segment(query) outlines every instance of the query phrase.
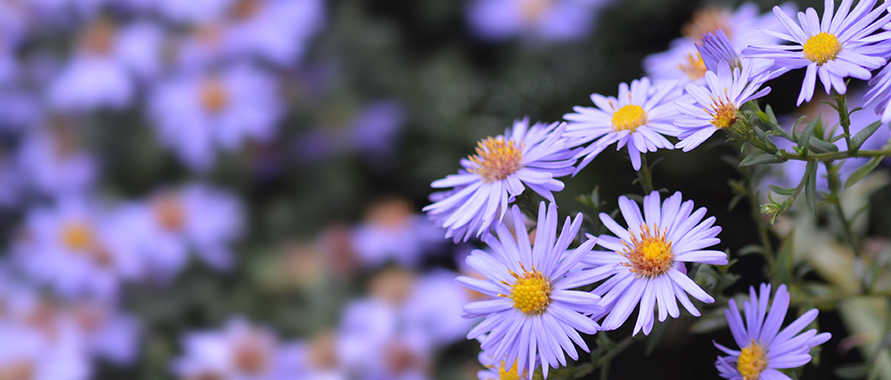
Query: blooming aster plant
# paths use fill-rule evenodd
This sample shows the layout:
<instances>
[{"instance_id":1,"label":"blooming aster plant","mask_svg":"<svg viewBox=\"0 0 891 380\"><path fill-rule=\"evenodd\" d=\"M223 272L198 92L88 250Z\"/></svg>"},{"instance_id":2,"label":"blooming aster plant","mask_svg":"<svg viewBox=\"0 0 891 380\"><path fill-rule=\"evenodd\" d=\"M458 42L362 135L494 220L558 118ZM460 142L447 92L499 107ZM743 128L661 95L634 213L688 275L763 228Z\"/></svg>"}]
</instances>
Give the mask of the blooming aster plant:
<instances>
[{"instance_id":1,"label":"blooming aster plant","mask_svg":"<svg viewBox=\"0 0 891 380\"><path fill-rule=\"evenodd\" d=\"M643 216L638 205L624 196L619 198L619 207L629 227L623 228L605 213L600 213L600 220L617 237L602 235L598 237L597 244L611 251L593 251L585 259L585 263L595 265L597 275L595 281L609 278L592 291L603 298L601 303L605 308L603 326L604 330L613 330L623 325L635 307L640 305L639 313L633 334L642 330L646 336L654 325L654 310L658 305L659 320L664 321L669 315L676 319L680 314L675 298L694 316L700 316L699 312L687 297L688 293L701 302L711 303L715 300L687 276L685 262L695 262L716 265L728 264L727 255L722 251L703 249L721 242L716 236L722 229L714 225L715 217L702 220L707 211L704 207L693 211L693 201L682 202L682 196L679 191L660 204L659 192L654 192L644 198Z\"/></svg>"},{"instance_id":2,"label":"blooming aster plant","mask_svg":"<svg viewBox=\"0 0 891 380\"><path fill-rule=\"evenodd\" d=\"M566 124L554 123L547 125L538 122L530 127L528 118L514 122L512 129L506 129L505 134L480 141L476 150L477 154L461 160L462 169L459 173L431 183L434 188L454 188L449 191L433 194L434 203L422 209L432 218L447 229L446 237L453 237L456 242L461 239L467 241L472 236L479 236L503 218L510 203L528 187L551 202L555 201L551 192L563 190L564 184L554 178L571 174L575 160L562 135Z\"/></svg>"},{"instance_id":3,"label":"blooming aster plant","mask_svg":"<svg viewBox=\"0 0 891 380\"><path fill-rule=\"evenodd\" d=\"M777 289L772 305L768 314L768 302L771 288L770 284L760 284L760 298L753 287L750 288L750 300L744 303L745 324L735 302L731 301L725 314L735 341L741 349L737 351L715 343L718 348L729 356L718 357L716 365L721 376L728 379L739 380L761 379L768 380L792 379L778 370L803 366L811 360L809 352L812 348L822 344L830 339L831 333L819 333L814 329L799 333L817 317L818 310L812 309L781 330L782 325L789 307L790 297L785 285L780 285Z\"/></svg>"},{"instance_id":4,"label":"blooming aster plant","mask_svg":"<svg viewBox=\"0 0 891 380\"><path fill-rule=\"evenodd\" d=\"M631 85L620 83L618 97L605 97L599 94L592 94L591 99L597 108L576 106L573 113L564 115L568 123L565 136L572 139L572 146L592 143L578 153L577 157L584 157L576 172L580 171L608 146L616 141L618 150L627 145L629 154L634 170L641 170L641 155L659 149L673 149L673 145L662 135L677 136L679 132L672 123L677 113L672 102L683 94L674 84L652 85L647 77L632 81Z\"/></svg>"},{"instance_id":5,"label":"blooming aster plant","mask_svg":"<svg viewBox=\"0 0 891 380\"><path fill-rule=\"evenodd\" d=\"M818 17L813 7L798 13L799 24L797 24L778 7L774 7L773 11L785 28L787 33L764 31L792 44L753 46L743 50L743 54L750 57L774 59L780 74L787 71L806 67L805 79L797 101L797 106L812 99L817 76L823 84L826 94L830 94L830 87L840 94L846 93L845 78L852 77L863 80L871 79L870 71L879 68L885 63L885 59L880 57L889 49L885 44L876 44L888 36L872 34L891 20L891 13L880 17L887 9L890 4L884 2L874 9L876 0L860 1L852 10L853 0L843 0L838 10L834 13L834 0L826 0L822 21Z\"/></svg>"},{"instance_id":6,"label":"blooming aster plant","mask_svg":"<svg viewBox=\"0 0 891 380\"><path fill-rule=\"evenodd\" d=\"M588 352L588 347L578 333L593 334L599 329L598 324L585 316L602 312L598 296L588 292L569 290L593 282L595 271L572 271L593 246L597 239L590 238L574 250L567 250L582 224L581 213L574 219L567 218L561 233L557 235L558 217L555 203L547 206L542 202L539 208L537 233L533 245L528 234L523 228L517 228L516 237L501 223L496 226L497 237L487 234L483 239L495 253L474 250L466 260L467 264L486 278L458 277L457 281L465 287L494 298L465 305L464 312L467 317L486 317L468 335L469 340L483 337L482 349L495 358L504 358L507 363L516 363L516 373L529 373L530 380L537 358L542 364L543 374L547 377L549 367L566 366L565 352L574 360L579 360L573 341ZM516 226L522 226L522 216L518 207L513 206L512 216Z\"/></svg>"}]
</instances>

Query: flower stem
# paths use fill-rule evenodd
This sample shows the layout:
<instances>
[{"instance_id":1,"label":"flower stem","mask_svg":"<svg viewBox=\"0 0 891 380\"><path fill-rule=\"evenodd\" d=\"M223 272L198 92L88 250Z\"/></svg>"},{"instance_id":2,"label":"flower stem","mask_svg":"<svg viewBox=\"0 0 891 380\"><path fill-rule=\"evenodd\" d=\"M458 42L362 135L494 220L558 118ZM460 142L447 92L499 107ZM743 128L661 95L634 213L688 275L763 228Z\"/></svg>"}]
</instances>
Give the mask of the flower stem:
<instances>
[{"instance_id":1,"label":"flower stem","mask_svg":"<svg viewBox=\"0 0 891 380\"><path fill-rule=\"evenodd\" d=\"M652 176L649 165L646 158L646 154L642 153L640 154L641 160L641 168L638 174L638 180L643 188L645 196L653 192L654 188L652 184Z\"/></svg>"}]
</instances>

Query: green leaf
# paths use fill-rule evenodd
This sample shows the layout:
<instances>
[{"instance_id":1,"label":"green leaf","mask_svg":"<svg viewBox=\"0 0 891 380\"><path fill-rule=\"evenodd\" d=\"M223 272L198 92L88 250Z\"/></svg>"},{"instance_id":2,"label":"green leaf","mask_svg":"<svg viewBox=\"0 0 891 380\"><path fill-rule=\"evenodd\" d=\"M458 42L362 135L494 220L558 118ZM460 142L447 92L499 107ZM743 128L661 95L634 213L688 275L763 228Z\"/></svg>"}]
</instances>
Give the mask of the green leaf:
<instances>
[{"instance_id":1,"label":"green leaf","mask_svg":"<svg viewBox=\"0 0 891 380\"><path fill-rule=\"evenodd\" d=\"M789 283L793 278L793 249L794 233L790 232L785 238L778 250L773 270L775 279L777 283Z\"/></svg>"},{"instance_id":2,"label":"green leaf","mask_svg":"<svg viewBox=\"0 0 891 380\"><path fill-rule=\"evenodd\" d=\"M759 164L771 164L784 162L787 160L780 156L768 153L754 153L747 156L740 162L739 167L748 166Z\"/></svg>"},{"instance_id":3,"label":"green leaf","mask_svg":"<svg viewBox=\"0 0 891 380\"><path fill-rule=\"evenodd\" d=\"M786 196L790 196L794 194L795 190L794 188L786 188L770 184L769 186L772 191L777 194Z\"/></svg>"},{"instance_id":4,"label":"green leaf","mask_svg":"<svg viewBox=\"0 0 891 380\"><path fill-rule=\"evenodd\" d=\"M825 141L819 139L815 137L810 137L809 143L810 149L817 153L836 152L839 150L838 146L830 142Z\"/></svg>"},{"instance_id":5,"label":"green leaf","mask_svg":"<svg viewBox=\"0 0 891 380\"><path fill-rule=\"evenodd\" d=\"M800 150L805 154L809 148L811 138L817 125L821 123L821 116L818 116L806 125L805 129L798 135L797 143Z\"/></svg>"},{"instance_id":6,"label":"green leaf","mask_svg":"<svg viewBox=\"0 0 891 380\"><path fill-rule=\"evenodd\" d=\"M849 151L855 152L859 150L862 145L882 124L881 120L879 120L870 124L854 135L851 140L851 147L848 147Z\"/></svg>"},{"instance_id":7,"label":"green leaf","mask_svg":"<svg viewBox=\"0 0 891 380\"><path fill-rule=\"evenodd\" d=\"M805 188L805 192L806 202L812 215L816 216L815 207L816 209L816 189L817 167L819 163L816 161L808 161L806 169Z\"/></svg>"},{"instance_id":8,"label":"green leaf","mask_svg":"<svg viewBox=\"0 0 891 380\"><path fill-rule=\"evenodd\" d=\"M851 174L845 183L845 189L850 187L862 179L873 170L878 166L884 157L878 156L871 159L867 163L856 170Z\"/></svg>"}]
</instances>

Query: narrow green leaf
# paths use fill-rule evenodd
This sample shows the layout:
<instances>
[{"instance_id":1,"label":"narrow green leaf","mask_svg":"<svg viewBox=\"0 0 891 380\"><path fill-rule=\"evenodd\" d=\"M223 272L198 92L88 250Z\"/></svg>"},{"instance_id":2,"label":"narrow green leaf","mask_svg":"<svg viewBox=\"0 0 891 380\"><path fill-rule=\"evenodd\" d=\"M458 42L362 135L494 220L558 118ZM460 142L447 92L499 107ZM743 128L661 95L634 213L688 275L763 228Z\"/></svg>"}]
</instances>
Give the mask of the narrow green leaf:
<instances>
[{"instance_id":1,"label":"narrow green leaf","mask_svg":"<svg viewBox=\"0 0 891 380\"><path fill-rule=\"evenodd\" d=\"M787 160L780 156L775 155L768 153L754 153L747 156L740 162L739 167L748 166L759 164L771 164L784 162Z\"/></svg>"},{"instance_id":2,"label":"narrow green leaf","mask_svg":"<svg viewBox=\"0 0 891 380\"><path fill-rule=\"evenodd\" d=\"M673 320L674 319L670 318L663 322L656 323L651 333L647 336L647 340L645 346L645 351L644 355L648 357L657 347L659 343L662 339L665 333Z\"/></svg>"},{"instance_id":3,"label":"narrow green leaf","mask_svg":"<svg viewBox=\"0 0 891 380\"><path fill-rule=\"evenodd\" d=\"M830 142L825 141L819 139L815 137L810 137L809 143L810 149L817 153L836 152L839 150L838 146Z\"/></svg>"},{"instance_id":4,"label":"narrow green leaf","mask_svg":"<svg viewBox=\"0 0 891 380\"><path fill-rule=\"evenodd\" d=\"M862 179L879 165L883 158L884 157L878 156L871 159L867 163L856 170L851 174L845 183L845 189L850 187Z\"/></svg>"},{"instance_id":5,"label":"narrow green leaf","mask_svg":"<svg viewBox=\"0 0 891 380\"><path fill-rule=\"evenodd\" d=\"M795 189L793 188L785 188L771 184L769 186L772 191L777 194L786 196L790 196L795 193Z\"/></svg>"},{"instance_id":6,"label":"narrow green leaf","mask_svg":"<svg viewBox=\"0 0 891 380\"><path fill-rule=\"evenodd\" d=\"M805 129L798 135L797 142L798 146L802 152L806 152L809 148L811 138L814 134L814 130L817 125L821 123L821 116L818 116L806 125Z\"/></svg>"},{"instance_id":7,"label":"narrow green leaf","mask_svg":"<svg viewBox=\"0 0 891 380\"><path fill-rule=\"evenodd\" d=\"M777 253L776 259L773 270L776 282L779 283L790 283L793 278L793 250L794 233L790 232L785 238L781 244Z\"/></svg>"},{"instance_id":8,"label":"narrow green leaf","mask_svg":"<svg viewBox=\"0 0 891 380\"><path fill-rule=\"evenodd\" d=\"M809 161L806 168L805 191L806 202L812 215L816 216L815 207L816 209L816 189L817 167L819 163L816 161Z\"/></svg>"},{"instance_id":9,"label":"narrow green leaf","mask_svg":"<svg viewBox=\"0 0 891 380\"><path fill-rule=\"evenodd\" d=\"M849 147L849 150L855 152L859 150L862 145L882 124L881 120L879 120L870 124L854 135L851 140L852 147Z\"/></svg>"}]
</instances>

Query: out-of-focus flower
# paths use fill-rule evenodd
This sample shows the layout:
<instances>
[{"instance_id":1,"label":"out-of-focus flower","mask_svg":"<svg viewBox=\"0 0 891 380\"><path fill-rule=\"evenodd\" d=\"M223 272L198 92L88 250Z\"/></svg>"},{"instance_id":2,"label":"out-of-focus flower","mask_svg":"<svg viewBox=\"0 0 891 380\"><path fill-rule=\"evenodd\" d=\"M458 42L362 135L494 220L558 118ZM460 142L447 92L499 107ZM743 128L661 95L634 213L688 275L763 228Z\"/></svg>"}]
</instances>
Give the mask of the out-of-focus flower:
<instances>
[{"instance_id":1,"label":"out-of-focus flower","mask_svg":"<svg viewBox=\"0 0 891 380\"><path fill-rule=\"evenodd\" d=\"M320 0L236 0L230 11L229 23L225 29L226 36L222 46L233 56L252 55L283 66L295 63L303 54L306 49L309 38L317 33L324 21L324 3Z\"/></svg>"},{"instance_id":2,"label":"out-of-focus flower","mask_svg":"<svg viewBox=\"0 0 891 380\"><path fill-rule=\"evenodd\" d=\"M238 149L248 139L266 141L272 138L283 110L276 92L275 82L262 72L247 66L238 66L202 75L180 77L160 85L151 101L149 112L156 125L161 143L173 149L187 165L196 170L207 170L214 164L217 149L232 151Z\"/></svg>"},{"instance_id":3,"label":"out-of-focus flower","mask_svg":"<svg viewBox=\"0 0 891 380\"><path fill-rule=\"evenodd\" d=\"M503 219L509 204L528 187L549 201L554 202L552 192L563 190L564 184L554 178L567 175L573 171L573 152L568 149L566 139L562 136L566 126L561 123L544 124L539 122L529 128L529 118L515 121L512 129L507 129L504 134L494 138L490 137L478 143L477 154L461 160L462 169L458 173L432 183L433 188L454 188L448 191L432 194L430 199L436 202L423 208L433 220L447 229L446 237L453 237L456 242L462 239L466 242L472 236L478 236Z\"/></svg>"},{"instance_id":4,"label":"out-of-focus flower","mask_svg":"<svg viewBox=\"0 0 891 380\"><path fill-rule=\"evenodd\" d=\"M77 195L83 195L93 187L98 173L98 164L93 156L79 147L76 127L60 120L50 120L48 128L35 130L28 134L19 150L15 159L24 183L30 188L41 194L55 197Z\"/></svg>"},{"instance_id":5,"label":"out-of-focus flower","mask_svg":"<svg viewBox=\"0 0 891 380\"><path fill-rule=\"evenodd\" d=\"M68 306L64 312L65 323L72 324L86 347L86 351L98 357L118 365L132 364L139 354L140 347L141 325L135 316L123 313L117 310L111 303L81 300Z\"/></svg>"},{"instance_id":6,"label":"out-of-focus flower","mask_svg":"<svg viewBox=\"0 0 891 380\"><path fill-rule=\"evenodd\" d=\"M26 326L0 321L0 341L6 342L0 346L0 379L56 380L88 380L92 374L92 370L88 360L73 340L57 339L51 340L39 332Z\"/></svg>"},{"instance_id":7,"label":"out-of-focus flower","mask_svg":"<svg viewBox=\"0 0 891 380\"><path fill-rule=\"evenodd\" d=\"M130 236L117 225L115 218L108 212L83 199L63 198L58 201L55 207L40 207L29 211L24 229L24 236L17 241L14 250L14 263L31 279L39 283L50 285L59 294L66 297L97 297L103 299L110 299L116 296L120 283L123 279L136 277L141 269Z\"/></svg>"},{"instance_id":8,"label":"out-of-focus flower","mask_svg":"<svg viewBox=\"0 0 891 380\"><path fill-rule=\"evenodd\" d=\"M175 360L172 370L180 379L261 380L292 379L298 369L299 357L297 345L281 343L271 330L264 328L253 326L243 319L236 318L229 321L221 331L206 331L190 333L183 338L184 355Z\"/></svg>"},{"instance_id":9,"label":"out-of-focus flower","mask_svg":"<svg viewBox=\"0 0 891 380\"><path fill-rule=\"evenodd\" d=\"M774 7L773 12L786 29L786 33L769 32L770 34L785 41L793 43L793 45L756 45L743 50L744 55L757 58L773 59L779 74L792 70L806 67L805 78L797 101L798 105L812 99L818 75L826 93L830 94L830 87L840 94L846 93L845 78L852 77L863 80L871 79L870 71L878 68L885 64L885 59L880 57L888 54L888 45L876 43L889 37L886 33L871 35L891 20L891 14L880 17L887 9L890 4L884 2L875 8L876 0L860 1L852 10L853 0L842 1L838 12L834 12L834 1L826 1L822 22L813 8L798 13L799 24L794 21L779 7Z\"/></svg>"},{"instance_id":10,"label":"out-of-focus flower","mask_svg":"<svg viewBox=\"0 0 891 380\"><path fill-rule=\"evenodd\" d=\"M574 361L579 357L573 342L588 352L588 348L578 333L593 334L600 328L588 315L603 313L599 296L588 292L569 290L577 287L593 283L598 271L570 271L589 253L597 240L592 237L573 250L567 250L580 229L583 217L579 213L574 220L568 217L561 232L557 233L559 219L555 203L546 206L542 201L539 210L534 246L526 230L518 228L515 237L502 222L496 226L497 237L488 233L482 238L495 253L491 254L480 250L474 250L465 262L486 278L457 277L457 281L463 286L492 297L492 299L470 303L463 308L467 317L486 317L468 335L469 340L482 337L482 349L493 357L517 364L517 373L530 373L539 359L546 378L549 367L557 368L566 365L565 351ZM511 213L514 220L523 220L519 208L514 206Z\"/></svg>"},{"instance_id":11,"label":"out-of-focus flower","mask_svg":"<svg viewBox=\"0 0 891 380\"><path fill-rule=\"evenodd\" d=\"M193 0L189 1L173 0L156 0L154 5L155 9L161 14L174 22L185 23L201 22L220 18L224 15L226 11L236 0Z\"/></svg>"},{"instance_id":12,"label":"out-of-focus flower","mask_svg":"<svg viewBox=\"0 0 891 380\"><path fill-rule=\"evenodd\" d=\"M322 332L300 345L299 352L301 359L301 363L300 368L296 374L296 378L310 380L345 380L349 379L347 371L340 367L338 363L336 348L336 335L332 332Z\"/></svg>"},{"instance_id":13,"label":"out-of-focus flower","mask_svg":"<svg viewBox=\"0 0 891 380\"><path fill-rule=\"evenodd\" d=\"M735 11L728 8L705 8L695 13L689 23L684 26L683 31L684 36L671 42L669 50L647 56L642 62L647 74L654 82L673 81L702 83L707 68L696 46L701 43L704 34L717 32L719 30L726 34L735 51L740 51L752 44L769 44L778 40L760 30L774 30L780 24L770 15L760 15L756 4L748 2L739 6ZM771 64L770 60L756 60L754 73L760 73Z\"/></svg>"},{"instance_id":14,"label":"out-of-focus flower","mask_svg":"<svg viewBox=\"0 0 891 380\"><path fill-rule=\"evenodd\" d=\"M439 228L432 225L429 219L421 215L416 215L414 209L408 201L400 198L394 198L380 201L370 206L366 214L365 221L353 230L353 242L354 250L362 264L368 267L376 267L382 265L391 260L403 266L410 268L415 268L420 264L425 255L438 248L444 232Z\"/></svg>"},{"instance_id":15,"label":"out-of-focus flower","mask_svg":"<svg viewBox=\"0 0 891 380\"><path fill-rule=\"evenodd\" d=\"M754 287L750 287L750 300L744 303L745 324L735 302L731 301L725 314L735 341L741 349L736 351L716 343L714 345L729 356L719 356L716 365L721 377L734 380L753 379L792 379L778 370L803 366L811 360L809 353L811 349L828 341L831 337L830 333L817 334L815 329L798 334L818 316L818 309L812 309L805 313L785 328L780 330L788 310L790 298L784 283L778 287L769 314L767 309L771 286L767 284L761 284L760 295L756 293Z\"/></svg>"},{"instance_id":16,"label":"out-of-focus flower","mask_svg":"<svg viewBox=\"0 0 891 380\"><path fill-rule=\"evenodd\" d=\"M728 63L721 63L717 69L717 73L709 70L705 75L707 86L701 86L691 83L687 84L686 91L689 95L688 101L681 101L677 103L677 108L681 115L675 121L675 125L682 131L678 136L681 141L675 146L686 152L698 146L712 135L719 130L726 130L736 123L740 115L740 108L745 102L765 96L770 91L769 87L761 88L765 77L752 77L752 65L747 65L740 70L739 66L731 68Z\"/></svg>"},{"instance_id":17,"label":"out-of-focus flower","mask_svg":"<svg viewBox=\"0 0 891 380\"><path fill-rule=\"evenodd\" d=\"M498 41L520 36L528 40L549 42L554 41L577 40L587 37L594 28L599 10L611 2L607 0L475 0L469 4L466 12L470 25L477 36L482 39Z\"/></svg>"},{"instance_id":18,"label":"out-of-focus flower","mask_svg":"<svg viewBox=\"0 0 891 380\"><path fill-rule=\"evenodd\" d=\"M619 207L629 227L623 228L605 213L600 213L600 221L617 237L602 235L598 237L597 244L611 251L593 251L585 260L585 264L593 264L601 275L593 281L610 278L593 290L593 294L602 295L602 304L608 312L597 316L606 315L602 323L604 330L614 330L624 324L635 307L640 305L639 314L634 330L635 335L642 330L647 336L654 325L654 310L658 307L659 320L664 321L669 315L675 319L680 315L676 299L694 316L701 315L687 297L688 293L700 301L710 303L715 300L686 275L685 262L696 262L717 265L728 264L727 255L722 251L703 249L721 242L716 236L722 228L714 226L715 217L702 220L707 210L703 208L693 211L693 200L682 202L682 194L677 192L660 204L660 195L655 191L644 197L643 216L638 205L624 196L619 198Z\"/></svg>"},{"instance_id":19,"label":"out-of-focus flower","mask_svg":"<svg viewBox=\"0 0 891 380\"><path fill-rule=\"evenodd\" d=\"M152 77L158 69L162 36L159 29L149 24L134 24L123 28L106 19L99 19L84 29L79 36L72 58L51 84L48 90L49 103L56 109L67 111L89 111L99 107L123 108L131 103L136 92L137 79Z\"/></svg>"},{"instance_id":20,"label":"out-of-focus flower","mask_svg":"<svg viewBox=\"0 0 891 380\"><path fill-rule=\"evenodd\" d=\"M402 105L394 100L382 100L371 103L360 110L346 122L341 124L338 120L327 121L322 125L301 135L296 144L297 156L300 160L312 163L338 155L349 154L358 154L368 159L372 165L391 156L395 148L396 140L405 120L405 111ZM341 119L340 115L333 115L330 119Z\"/></svg>"},{"instance_id":21,"label":"out-of-focus flower","mask_svg":"<svg viewBox=\"0 0 891 380\"><path fill-rule=\"evenodd\" d=\"M865 96L867 106L875 106L874 110L877 115L881 115L881 119L883 123L888 123L891 119L891 108L888 107L889 100L891 100L891 65L886 65L878 74L869 81L869 89ZM891 49L887 49L886 53L882 57L887 60L891 58ZM890 29L887 25L883 28Z\"/></svg>"},{"instance_id":22,"label":"out-of-focus flower","mask_svg":"<svg viewBox=\"0 0 891 380\"><path fill-rule=\"evenodd\" d=\"M239 202L231 195L203 184L192 184L178 188L170 188L159 191L144 202L126 207L122 223L137 242L139 253L145 265L144 274L148 279L166 281L176 275L188 262L190 252L194 251L202 260L218 270L226 270L234 265L235 259L229 245L243 234L242 211Z\"/></svg>"},{"instance_id":23,"label":"out-of-focus flower","mask_svg":"<svg viewBox=\"0 0 891 380\"><path fill-rule=\"evenodd\" d=\"M579 152L577 157L584 157L575 172L579 171L592 161L600 152L613 143L617 143L617 150L627 145L629 154L634 170L640 170L641 162L641 155L647 152L654 152L659 148L673 150L674 146L662 135L677 136L680 131L672 124L678 114L673 102L683 94L674 84L652 85L647 77L632 81L631 85L620 83L618 97L605 97L599 94L592 94L591 99L597 108L577 106L573 107L574 113L563 115L568 122L565 136L571 139L572 146L582 145L591 142L591 144Z\"/></svg>"}]
</instances>

